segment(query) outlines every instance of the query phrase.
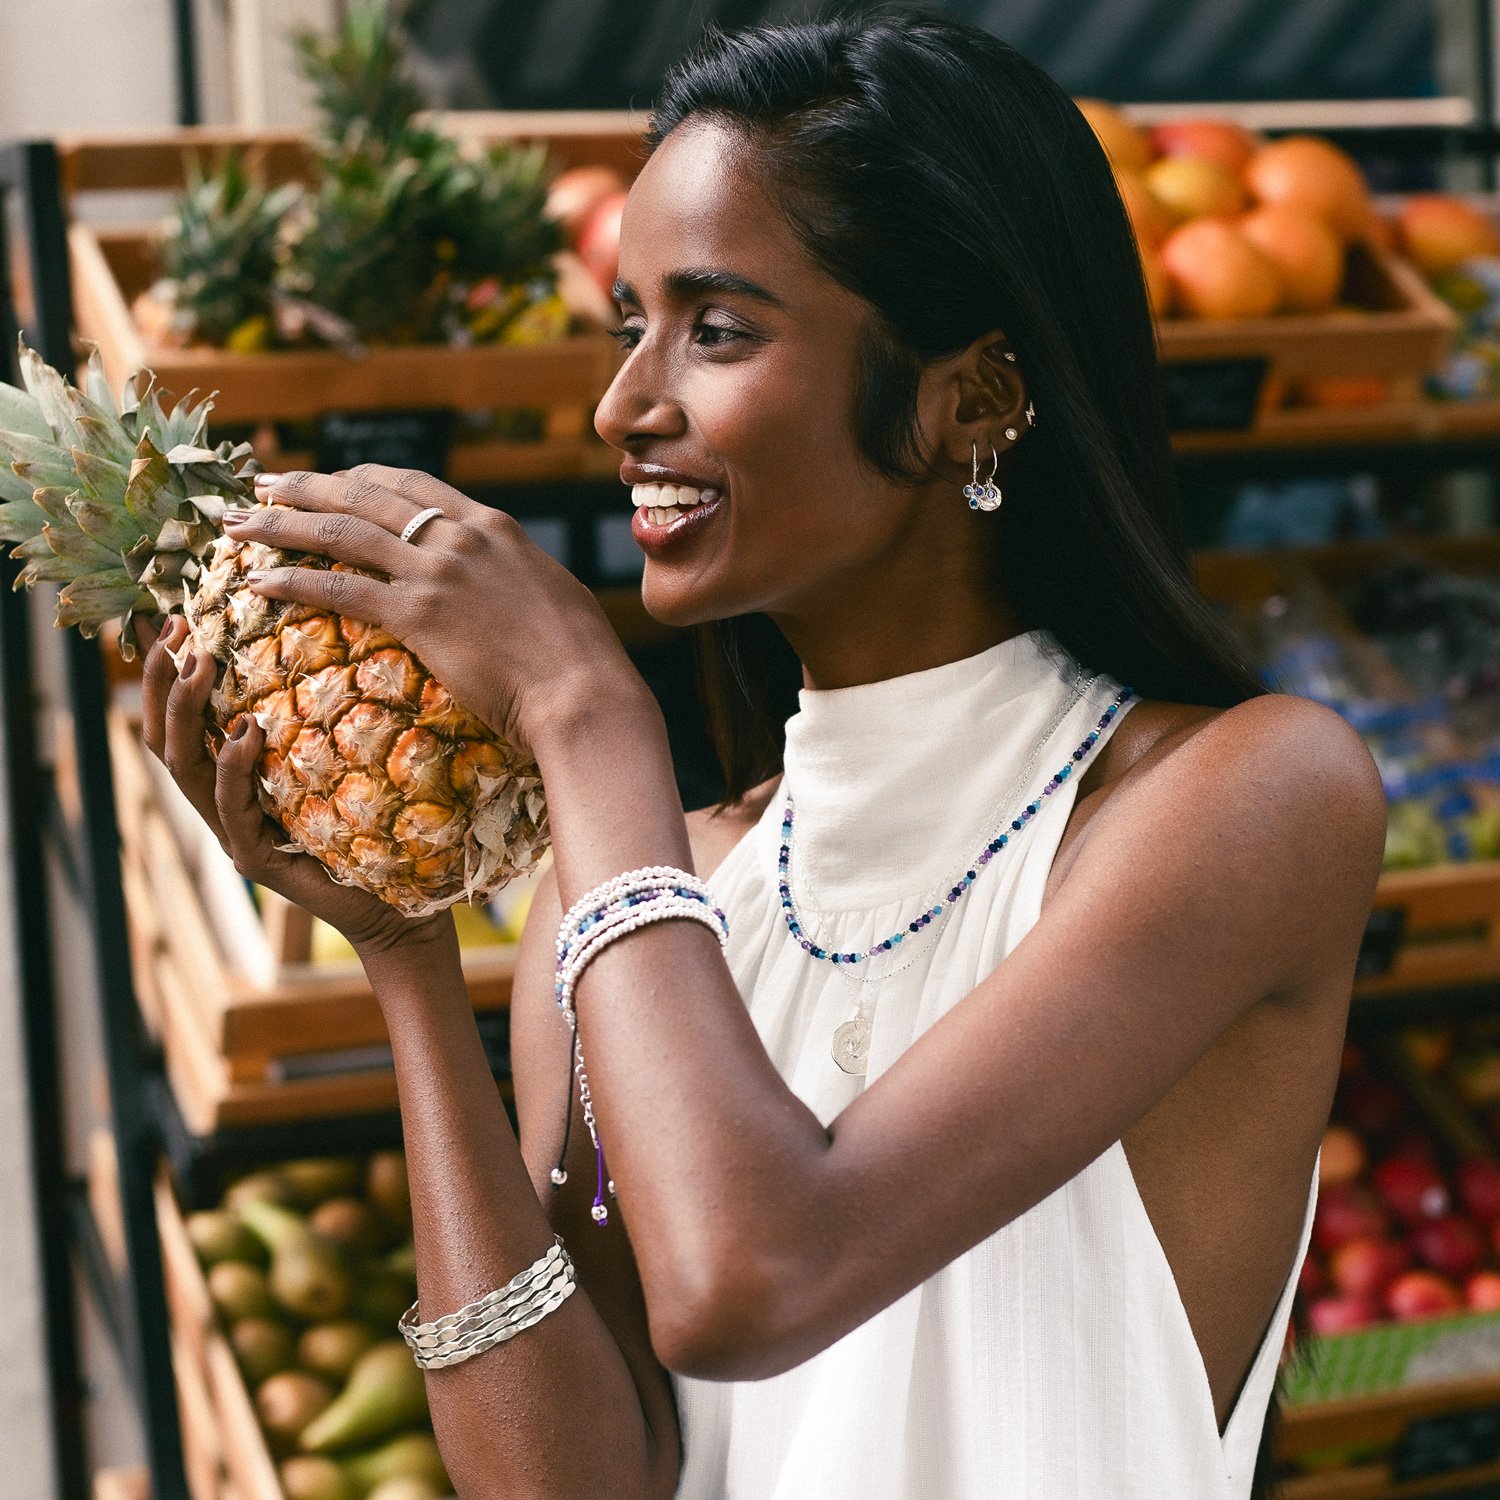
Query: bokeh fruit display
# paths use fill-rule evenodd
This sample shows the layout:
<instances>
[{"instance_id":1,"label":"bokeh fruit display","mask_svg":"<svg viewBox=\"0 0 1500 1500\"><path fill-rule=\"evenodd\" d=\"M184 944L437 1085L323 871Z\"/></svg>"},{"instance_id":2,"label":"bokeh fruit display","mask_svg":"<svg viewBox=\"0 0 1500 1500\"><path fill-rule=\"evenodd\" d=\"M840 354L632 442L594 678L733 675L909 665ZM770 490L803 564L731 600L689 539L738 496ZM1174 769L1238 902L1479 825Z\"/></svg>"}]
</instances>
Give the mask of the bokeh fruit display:
<instances>
[{"instance_id":1,"label":"bokeh fruit display","mask_svg":"<svg viewBox=\"0 0 1500 1500\"><path fill-rule=\"evenodd\" d=\"M267 1446L275 1459L286 1500L440 1500L453 1492L430 1428L424 1381L395 1325L417 1294L405 1160L398 1150L363 1156L282 1161L231 1182L218 1207L186 1215L185 1225L219 1319L252 1399Z\"/></svg>"},{"instance_id":2,"label":"bokeh fruit display","mask_svg":"<svg viewBox=\"0 0 1500 1500\"><path fill-rule=\"evenodd\" d=\"M1314 135L1293 135L1269 142L1229 120L1185 118L1142 129L1102 100L1077 101L1109 157L1136 236L1152 306L1157 315L1228 320L1261 318L1277 314L1330 312L1339 305L1349 246L1381 237L1368 185L1356 161L1332 143Z\"/></svg>"}]
</instances>

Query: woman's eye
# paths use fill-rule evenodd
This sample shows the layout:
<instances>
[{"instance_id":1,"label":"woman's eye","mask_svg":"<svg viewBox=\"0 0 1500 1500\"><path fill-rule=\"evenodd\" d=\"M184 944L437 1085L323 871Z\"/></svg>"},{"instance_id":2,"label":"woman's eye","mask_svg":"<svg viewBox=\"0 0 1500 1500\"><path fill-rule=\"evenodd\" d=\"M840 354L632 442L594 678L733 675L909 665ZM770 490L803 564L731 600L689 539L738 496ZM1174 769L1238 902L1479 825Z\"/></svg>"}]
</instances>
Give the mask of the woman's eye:
<instances>
[{"instance_id":1,"label":"woman's eye","mask_svg":"<svg viewBox=\"0 0 1500 1500\"><path fill-rule=\"evenodd\" d=\"M708 323L700 323L696 331L699 337L699 342L711 347L721 346L746 337L742 331L727 326Z\"/></svg>"},{"instance_id":2,"label":"woman's eye","mask_svg":"<svg viewBox=\"0 0 1500 1500\"><path fill-rule=\"evenodd\" d=\"M628 325L621 325L605 330L622 349L633 349L639 341L642 332L640 328Z\"/></svg>"}]
</instances>

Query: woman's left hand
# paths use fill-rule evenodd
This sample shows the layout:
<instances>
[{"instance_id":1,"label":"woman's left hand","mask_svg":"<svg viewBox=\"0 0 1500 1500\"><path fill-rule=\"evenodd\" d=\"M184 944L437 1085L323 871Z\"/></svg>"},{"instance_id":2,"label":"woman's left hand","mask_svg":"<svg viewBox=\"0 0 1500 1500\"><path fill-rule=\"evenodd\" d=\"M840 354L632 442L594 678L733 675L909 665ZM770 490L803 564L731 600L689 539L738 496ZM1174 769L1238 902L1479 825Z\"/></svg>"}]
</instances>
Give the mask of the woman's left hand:
<instances>
[{"instance_id":1,"label":"woman's left hand","mask_svg":"<svg viewBox=\"0 0 1500 1500\"><path fill-rule=\"evenodd\" d=\"M549 725L574 708L612 690L646 691L591 592L531 540L511 516L473 501L429 474L374 465L363 465L331 476L308 472L256 476L256 496L268 507L225 513L225 530L234 539L319 555L384 576L376 579L352 571L285 567L250 575L253 588L267 598L296 601L377 625L416 654L457 701L511 743L535 752ZM406 541L400 535L414 518L431 507L439 512Z\"/></svg>"}]
</instances>

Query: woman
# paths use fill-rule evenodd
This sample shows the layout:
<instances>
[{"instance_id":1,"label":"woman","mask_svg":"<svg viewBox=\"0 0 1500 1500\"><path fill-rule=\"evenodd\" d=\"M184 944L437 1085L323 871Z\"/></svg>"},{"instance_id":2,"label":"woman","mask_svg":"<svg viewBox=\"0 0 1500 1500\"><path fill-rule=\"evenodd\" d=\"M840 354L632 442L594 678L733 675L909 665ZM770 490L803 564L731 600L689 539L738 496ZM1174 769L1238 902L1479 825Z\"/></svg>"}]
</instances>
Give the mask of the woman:
<instances>
[{"instance_id":1,"label":"woman","mask_svg":"<svg viewBox=\"0 0 1500 1500\"><path fill-rule=\"evenodd\" d=\"M1007 46L955 22L898 16L714 36L668 80L623 226L619 287L625 359L595 418L633 488L648 610L662 622L712 625L726 804L683 818L659 714L588 594L500 515L419 474L271 475L233 534L337 557L390 578L282 568L261 577L262 592L374 620L413 647L459 699L538 758L548 791L556 857L521 946L512 1015L519 1149L486 1071L447 915L410 923L277 846L251 795L256 729L205 761L200 719L213 671L162 640L145 668L148 736L245 872L341 927L360 952L393 1040L410 1169L426 1348L451 1335L438 1321L500 1287L564 1286L554 1232L576 1264L577 1293L551 1298L532 1327L428 1377L434 1424L460 1495L765 1500L1244 1498L1307 1238L1318 1145L1334 1087L1356 950L1379 867L1385 808L1371 760L1343 721L1309 702L1262 694L1186 581L1141 273L1105 158L1070 100ZM673 869L654 915L577 968L591 925L626 913L605 882L652 866ZM767 616L801 660L802 699L781 746L757 616ZM570 1028L553 1001L560 919L576 903L593 915L562 933L591 1111L572 1093Z\"/></svg>"}]
</instances>

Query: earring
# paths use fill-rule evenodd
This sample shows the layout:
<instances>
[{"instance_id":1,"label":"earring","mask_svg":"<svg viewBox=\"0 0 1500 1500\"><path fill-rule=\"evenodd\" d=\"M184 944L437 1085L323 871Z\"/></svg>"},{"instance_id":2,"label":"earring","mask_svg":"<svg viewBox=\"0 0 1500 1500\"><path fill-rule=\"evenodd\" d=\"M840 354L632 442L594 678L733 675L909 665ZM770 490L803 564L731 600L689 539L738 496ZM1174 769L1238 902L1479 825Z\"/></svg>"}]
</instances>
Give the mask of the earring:
<instances>
[{"instance_id":1,"label":"earring","mask_svg":"<svg viewBox=\"0 0 1500 1500\"><path fill-rule=\"evenodd\" d=\"M1024 414L1029 427L1034 427L1036 424L1036 416L1034 406L1029 400Z\"/></svg>"},{"instance_id":2,"label":"earring","mask_svg":"<svg viewBox=\"0 0 1500 1500\"><path fill-rule=\"evenodd\" d=\"M1002 501L1002 492L994 481L998 468L998 454L992 445L992 468L990 476L984 481L979 480L978 469L977 444L971 444L972 454L972 479L963 491L971 509L991 512L999 508Z\"/></svg>"},{"instance_id":3,"label":"earring","mask_svg":"<svg viewBox=\"0 0 1500 1500\"><path fill-rule=\"evenodd\" d=\"M1014 442L1018 437L1018 432L1016 428L1008 426L1005 430L1005 436L1008 441Z\"/></svg>"}]
</instances>

